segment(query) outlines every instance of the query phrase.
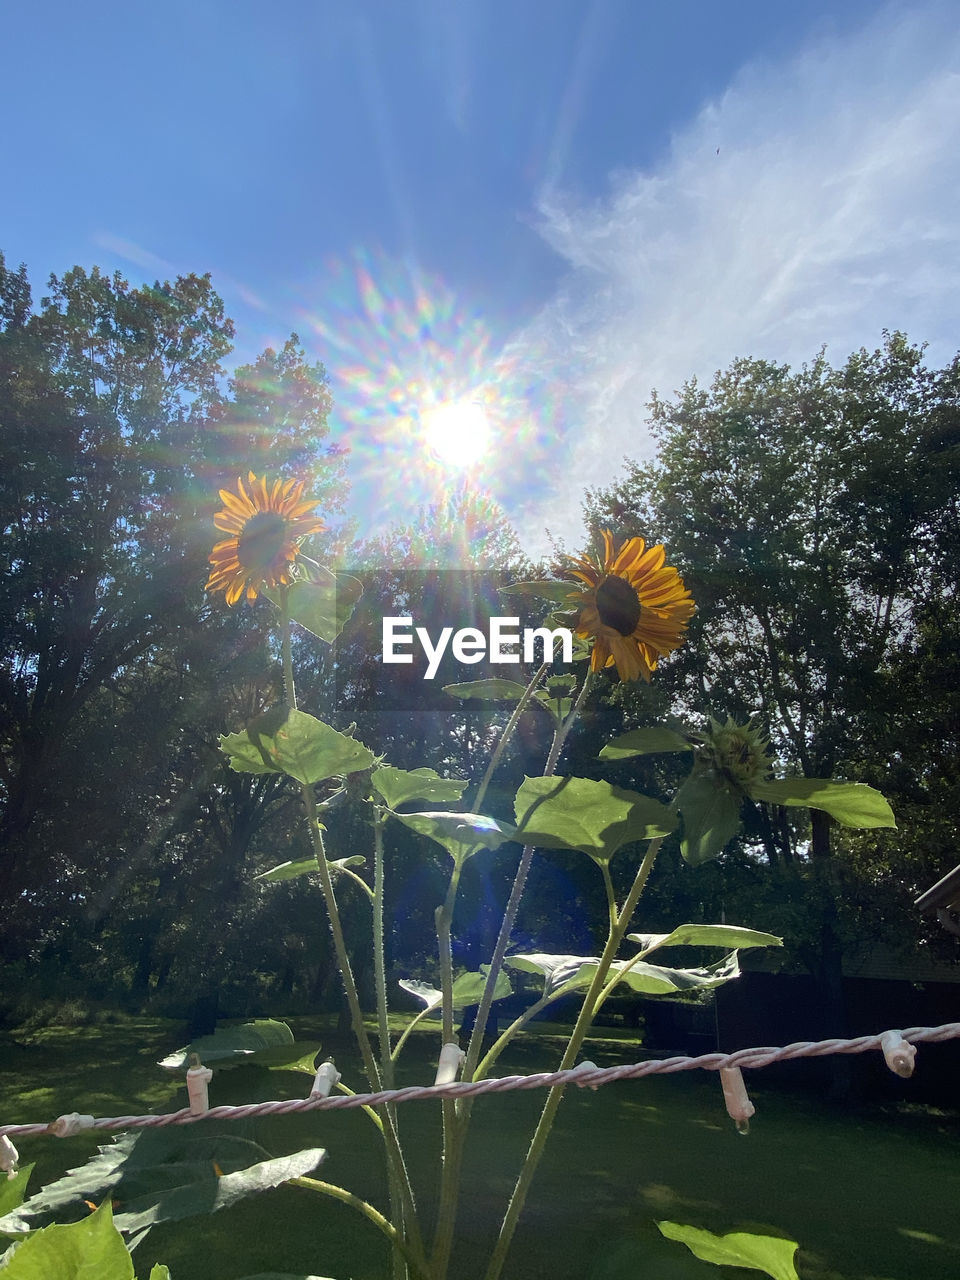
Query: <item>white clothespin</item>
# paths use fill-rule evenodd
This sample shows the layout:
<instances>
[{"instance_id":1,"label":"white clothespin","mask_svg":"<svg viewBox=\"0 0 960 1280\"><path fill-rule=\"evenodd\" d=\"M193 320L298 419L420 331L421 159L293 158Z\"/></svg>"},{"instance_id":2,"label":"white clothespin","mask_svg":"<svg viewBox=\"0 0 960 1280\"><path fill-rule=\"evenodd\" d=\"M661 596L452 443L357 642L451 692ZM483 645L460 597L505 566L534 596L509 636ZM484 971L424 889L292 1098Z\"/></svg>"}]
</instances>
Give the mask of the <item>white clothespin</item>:
<instances>
[{"instance_id":1,"label":"white clothespin","mask_svg":"<svg viewBox=\"0 0 960 1280\"><path fill-rule=\"evenodd\" d=\"M62 1115L56 1120L48 1125L48 1132L55 1136L63 1138L72 1136L81 1131L93 1127L95 1118L91 1115L83 1115L75 1112Z\"/></svg>"},{"instance_id":2,"label":"white clothespin","mask_svg":"<svg viewBox=\"0 0 960 1280\"><path fill-rule=\"evenodd\" d=\"M455 1081L460 1068L466 1056L465 1052L455 1043L451 1042L443 1045L441 1051L434 1085L439 1085L451 1083Z\"/></svg>"},{"instance_id":3,"label":"white clothespin","mask_svg":"<svg viewBox=\"0 0 960 1280\"><path fill-rule=\"evenodd\" d=\"M326 1060L317 1068L313 1085L310 1092L310 1098L320 1097L324 1098L328 1097L332 1089L341 1079L341 1074L337 1070L332 1060Z\"/></svg>"},{"instance_id":4,"label":"white clothespin","mask_svg":"<svg viewBox=\"0 0 960 1280\"><path fill-rule=\"evenodd\" d=\"M570 1071L571 1077L575 1077L578 1073L581 1074L598 1070L597 1064L589 1060L585 1060L580 1063ZM597 1091L599 1085L578 1080L573 1080L580 1089L589 1088L593 1091Z\"/></svg>"},{"instance_id":5,"label":"white clothespin","mask_svg":"<svg viewBox=\"0 0 960 1280\"><path fill-rule=\"evenodd\" d=\"M913 1074L917 1050L915 1046L905 1041L899 1030L888 1030L882 1034L880 1038L882 1051L888 1068L897 1075L903 1078L909 1078Z\"/></svg>"},{"instance_id":6,"label":"white clothespin","mask_svg":"<svg viewBox=\"0 0 960 1280\"><path fill-rule=\"evenodd\" d=\"M202 1066L198 1054L191 1054L191 1066L186 1073L186 1080L190 1112L194 1115L201 1115L209 1111L208 1090L208 1084L213 1075L212 1069Z\"/></svg>"},{"instance_id":7,"label":"white clothespin","mask_svg":"<svg viewBox=\"0 0 960 1280\"><path fill-rule=\"evenodd\" d=\"M749 1130L749 1120L755 1113L755 1108L748 1096L740 1068L736 1067L720 1068L721 1083L727 1112L734 1121L738 1132L746 1135Z\"/></svg>"},{"instance_id":8,"label":"white clothespin","mask_svg":"<svg viewBox=\"0 0 960 1280\"><path fill-rule=\"evenodd\" d=\"M18 1170L19 1154L16 1148L8 1136L5 1134L0 1137L0 1170L5 1171L7 1179L11 1180L16 1177Z\"/></svg>"}]
</instances>

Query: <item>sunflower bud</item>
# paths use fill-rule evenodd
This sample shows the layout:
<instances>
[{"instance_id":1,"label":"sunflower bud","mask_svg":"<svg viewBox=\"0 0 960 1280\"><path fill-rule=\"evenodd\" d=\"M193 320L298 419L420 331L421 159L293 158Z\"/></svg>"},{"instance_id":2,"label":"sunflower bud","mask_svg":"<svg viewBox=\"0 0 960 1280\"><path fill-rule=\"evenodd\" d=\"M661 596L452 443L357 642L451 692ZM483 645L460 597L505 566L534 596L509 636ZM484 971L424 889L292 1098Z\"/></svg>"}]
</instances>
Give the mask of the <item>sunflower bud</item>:
<instances>
[{"instance_id":1,"label":"sunflower bud","mask_svg":"<svg viewBox=\"0 0 960 1280\"><path fill-rule=\"evenodd\" d=\"M749 793L753 785L763 779L770 771L771 760L767 753L768 739L752 722L740 726L730 717L724 725L710 717L708 730L696 736L702 744L697 750L698 762L707 768L713 769L741 792Z\"/></svg>"}]
</instances>

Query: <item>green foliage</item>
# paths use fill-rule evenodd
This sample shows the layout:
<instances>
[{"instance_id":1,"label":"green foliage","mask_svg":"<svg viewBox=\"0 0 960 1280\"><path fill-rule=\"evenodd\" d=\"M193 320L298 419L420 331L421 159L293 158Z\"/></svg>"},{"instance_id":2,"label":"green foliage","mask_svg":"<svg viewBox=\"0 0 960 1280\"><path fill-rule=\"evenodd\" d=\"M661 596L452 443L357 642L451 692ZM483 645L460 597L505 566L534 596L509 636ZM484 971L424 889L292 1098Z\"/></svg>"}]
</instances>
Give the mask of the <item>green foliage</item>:
<instances>
[{"instance_id":1,"label":"green foliage","mask_svg":"<svg viewBox=\"0 0 960 1280\"><path fill-rule=\"evenodd\" d=\"M517 682L502 678L489 678L481 680L443 686L443 692L462 700L474 699L496 701L518 701L524 694L526 686Z\"/></svg>"},{"instance_id":2,"label":"green foliage","mask_svg":"<svg viewBox=\"0 0 960 1280\"><path fill-rule=\"evenodd\" d=\"M411 771L402 770L389 766L380 766L374 772L371 780L374 788L388 807L392 809L413 800L425 800L454 803L460 799L467 784L466 780L454 778L442 778L431 768L421 768Z\"/></svg>"},{"instance_id":3,"label":"green foliage","mask_svg":"<svg viewBox=\"0 0 960 1280\"><path fill-rule=\"evenodd\" d=\"M271 869L256 876L257 881L269 883L295 879L308 874L318 874L318 867L315 857L301 860L284 862ZM363 855L355 855L341 859L327 861L332 874L346 869L365 865L366 860Z\"/></svg>"},{"instance_id":4,"label":"green foliage","mask_svg":"<svg viewBox=\"0 0 960 1280\"><path fill-rule=\"evenodd\" d=\"M675 819L668 808L649 797L599 781L581 778L548 776L539 778L526 778L516 797L515 808L518 836L525 843L545 848L582 850L598 863L607 863L624 844L669 834L675 826Z\"/></svg>"},{"instance_id":5,"label":"green foliage","mask_svg":"<svg viewBox=\"0 0 960 1280\"><path fill-rule=\"evenodd\" d=\"M631 731L616 738L605 746L600 753L600 760L619 761L645 754L690 751L694 745L679 733L664 726L655 725Z\"/></svg>"},{"instance_id":6,"label":"green foliage","mask_svg":"<svg viewBox=\"0 0 960 1280\"><path fill-rule=\"evenodd\" d=\"M674 803L683 820L681 851L688 862L695 866L718 856L740 830L743 795L732 782L710 769L693 773L683 784L677 793Z\"/></svg>"},{"instance_id":7,"label":"green foliage","mask_svg":"<svg viewBox=\"0 0 960 1280\"><path fill-rule=\"evenodd\" d=\"M731 925L686 924L676 927L667 934L628 934L627 939L638 943L645 954L664 947L685 946L721 947L725 949L746 949L762 946L783 946L783 940L775 935Z\"/></svg>"},{"instance_id":8,"label":"green foliage","mask_svg":"<svg viewBox=\"0 0 960 1280\"><path fill-rule=\"evenodd\" d=\"M218 1069L247 1065L258 1065L277 1068L293 1066L306 1057L314 1057L319 1051L320 1045L312 1047L296 1041L292 1031L286 1023L274 1020L263 1019L219 1030L167 1055L158 1065L171 1072L182 1072L188 1068L192 1054L197 1054L203 1065Z\"/></svg>"},{"instance_id":9,"label":"green foliage","mask_svg":"<svg viewBox=\"0 0 960 1280\"><path fill-rule=\"evenodd\" d=\"M0 1181L0 1217L4 1216L19 1206L25 1197L28 1183L35 1164L31 1163L19 1168L13 1176L4 1176Z\"/></svg>"},{"instance_id":10,"label":"green foliage","mask_svg":"<svg viewBox=\"0 0 960 1280\"><path fill-rule=\"evenodd\" d=\"M483 815L468 813L440 812L393 813L392 816L411 829L430 838L447 850L458 867L467 859L483 849L497 849L504 843L517 840L517 832L511 825Z\"/></svg>"},{"instance_id":11,"label":"green foliage","mask_svg":"<svg viewBox=\"0 0 960 1280\"><path fill-rule=\"evenodd\" d=\"M336 574L320 565L309 570L310 577L297 580L287 588L287 605L291 619L322 640L331 644L336 640L351 617L363 590L362 582L346 574ZM279 589L264 589L263 594L279 607L281 598Z\"/></svg>"},{"instance_id":12,"label":"green foliage","mask_svg":"<svg viewBox=\"0 0 960 1280\"><path fill-rule=\"evenodd\" d=\"M244 731L221 736L220 748L229 758L230 767L238 772L265 773L283 773L308 785L334 777L371 768L375 761L374 754L360 743L305 712L281 706L260 714Z\"/></svg>"},{"instance_id":13,"label":"green foliage","mask_svg":"<svg viewBox=\"0 0 960 1280\"><path fill-rule=\"evenodd\" d=\"M479 1004L482 997L489 967L485 966L483 970L475 973L462 973L455 978L452 987L452 1006L456 1011ZM397 984L404 990L422 1002L427 1010L439 1009L443 999L442 992L428 983L416 980L404 979ZM512 994L512 987L506 974L498 973L493 993L493 1000L502 999Z\"/></svg>"},{"instance_id":14,"label":"green foliage","mask_svg":"<svg viewBox=\"0 0 960 1280\"><path fill-rule=\"evenodd\" d=\"M727 1266L734 1266L762 1271L774 1280L799 1280L793 1259L799 1244L794 1241L748 1233L737 1232L719 1236L705 1230L662 1220L657 1226L666 1238L685 1244L695 1256L705 1261Z\"/></svg>"},{"instance_id":15,"label":"green foliage","mask_svg":"<svg viewBox=\"0 0 960 1280\"><path fill-rule=\"evenodd\" d=\"M748 798L777 805L818 809L827 812L835 821L848 828L863 829L896 826L891 807L882 794L866 784L838 782L826 779L796 778L773 780L759 777L748 782L738 781L729 770L704 765L699 753L694 770L678 791L674 802L683 819L682 852L688 862L697 865L717 857L740 831L743 803Z\"/></svg>"},{"instance_id":16,"label":"green foliage","mask_svg":"<svg viewBox=\"0 0 960 1280\"><path fill-rule=\"evenodd\" d=\"M17 1244L0 1263L0 1271L7 1280L127 1280L135 1280L133 1264L122 1237L113 1223L110 1203L108 1199L96 1211L81 1221L66 1225L50 1225Z\"/></svg>"},{"instance_id":17,"label":"green foliage","mask_svg":"<svg viewBox=\"0 0 960 1280\"><path fill-rule=\"evenodd\" d=\"M526 690L526 685L500 677L444 686L443 691L462 700L477 699L487 701L520 701ZM546 687L534 691L531 700L546 709L557 723L561 722L569 712L571 705L569 694L576 684L576 678L567 674L547 678Z\"/></svg>"},{"instance_id":18,"label":"green foliage","mask_svg":"<svg viewBox=\"0 0 960 1280\"><path fill-rule=\"evenodd\" d=\"M216 1212L244 1198L310 1172L326 1157L324 1149L314 1148L281 1157L263 1159L264 1148L232 1134L213 1131L207 1121L205 1133L199 1126L142 1130L121 1136L112 1146L99 1147L97 1155L41 1190L0 1220L0 1233L13 1236L35 1231L61 1215L75 1215L87 1200L101 1197L120 1200L124 1209L114 1220L118 1230L136 1234L156 1224Z\"/></svg>"},{"instance_id":19,"label":"green foliage","mask_svg":"<svg viewBox=\"0 0 960 1280\"><path fill-rule=\"evenodd\" d=\"M642 961L613 961L610 966L610 982L623 984L636 993L643 995L673 995L681 992L713 989L740 975L736 951L711 966L686 969L676 969L648 964ZM544 995L586 990L592 983L599 966L598 958L567 955L550 955L542 953L509 955L504 962L514 969L544 975Z\"/></svg>"},{"instance_id":20,"label":"green foliage","mask_svg":"<svg viewBox=\"0 0 960 1280\"><path fill-rule=\"evenodd\" d=\"M839 782L826 779L806 778L786 778L781 780L760 780L752 786L750 792L753 799L791 807L809 807L823 810L842 826L861 829L885 827L897 828L891 807L882 794L866 784Z\"/></svg>"}]
</instances>

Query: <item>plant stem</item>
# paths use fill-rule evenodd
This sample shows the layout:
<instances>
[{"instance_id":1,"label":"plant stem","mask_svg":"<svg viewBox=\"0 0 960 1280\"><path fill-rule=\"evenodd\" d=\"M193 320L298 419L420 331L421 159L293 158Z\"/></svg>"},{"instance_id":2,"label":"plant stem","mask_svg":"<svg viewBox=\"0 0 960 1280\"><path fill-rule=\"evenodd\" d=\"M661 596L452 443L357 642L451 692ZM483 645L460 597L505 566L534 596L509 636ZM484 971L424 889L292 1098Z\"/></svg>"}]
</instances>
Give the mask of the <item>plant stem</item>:
<instances>
[{"instance_id":1,"label":"plant stem","mask_svg":"<svg viewBox=\"0 0 960 1280\"><path fill-rule=\"evenodd\" d=\"M470 1100L443 1100L444 1153L437 1227L432 1260L437 1280L444 1280L451 1251L456 1219L457 1201L465 1142L471 1111ZM493 1001L497 981L512 931L533 853L533 846L524 846L484 986L462 1076L466 1080L472 1079ZM545 770L547 775L552 774L567 736L585 697L591 679L588 673L575 704L566 720L555 731ZM445 957L449 952L449 929L452 918L452 899L449 893L447 903L437 914L438 936L440 940L441 975L443 982ZM444 1043L452 1039L452 977L450 995L444 987ZM515 728L522 706L532 693L545 668L545 664L528 685L524 696L505 730L504 737ZM499 749L494 755L474 804L478 809L500 753Z\"/></svg>"},{"instance_id":2,"label":"plant stem","mask_svg":"<svg viewBox=\"0 0 960 1280\"><path fill-rule=\"evenodd\" d=\"M417 1025L432 1012L435 1010L436 1006L427 1005L414 1016L404 1029L399 1038L394 1048L391 1056L394 1062L396 1062L405 1043L410 1034Z\"/></svg>"},{"instance_id":3,"label":"plant stem","mask_svg":"<svg viewBox=\"0 0 960 1280\"><path fill-rule=\"evenodd\" d=\"M443 1156L439 1202L431 1263L438 1280L446 1275L455 1226L463 1143L455 1099L442 1099L441 1104L443 1128ZM445 901L436 914L442 994L442 1045L454 1042L453 1013L453 975L451 934L453 913L460 879L461 863L455 862Z\"/></svg>"},{"instance_id":4,"label":"plant stem","mask_svg":"<svg viewBox=\"0 0 960 1280\"><path fill-rule=\"evenodd\" d=\"M662 842L662 838L655 838L649 845L623 907L612 924L607 942L558 1069L567 1070L572 1067L593 1020L597 999L603 990L607 974L644 888ZM498 1240L484 1280L498 1280L531 1184L564 1093L564 1086L558 1084L550 1089L502 1224Z\"/></svg>"},{"instance_id":5,"label":"plant stem","mask_svg":"<svg viewBox=\"0 0 960 1280\"><path fill-rule=\"evenodd\" d=\"M499 1037L477 1067L472 1078L476 1081L484 1079L492 1066L501 1053L520 1030L539 1013L567 993L561 989L549 995L541 998L529 1006Z\"/></svg>"},{"instance_id":6,"label":"plant stem","mask_svg":"<svg viewBox=\"0 0 960 1280\"><path fill-rule=\"evenodd\" d=\"M609 927L611 931L616 928L617 918L617 907L613 885L608 862L600 863L607 900L608 907Z\"/></svg>"},{"instance_id":7,"label":"plant stem","mask_svg":"<svg viewBox=\"0 0 960 1280\"><path fill-rule=\"evenodd\" d=\"M451 876L445 901L442 907L438 908L435 917L438 939L438 948L442 996L442 1039L445 1044L453 1040L453 985L451 933L453 912L459 885L461 868L459 863L455 863Z\"/></svg>"},{"instance_id":8,"label":"plant stem","mask_svg":"<svg viewBox=\"0 0 960 1280\"><path fill-rule=\"evenodd\" d=\"M473 801L473 812L479 812L487 790L507 744L512 737L520 717L530 700L539 682L547 670L549 664L544 662L528 683L507 723L489 762L476 796Z\"/></svg>"},{"instance_id":9,"label":"plant stem","mask_svg":"<svg viewBox=\"0 0 960 1280\"><path fill-rule=\"evenodd\" d=\"M289 1180L289 1185L301 1187L330 1197L350 1206L362 1214L386 1236L395 1250L399 1251L416 1276L424 1280L432 1280L424 1259L414 1250L392 1224L374 1207L360 1197L338 1186L309 1177L297 1177Z\"/></svg>"},{"instance_id":10,"label":"plant stem","mask_svg":"<svg viewBox=\"0 0 960 1280\"><path fill-rule=\"evenodd\" d=\"M353 1031L371 1088L376 1092L382 1087L378 1068L364 1024L357 987L345 941L335 893L326 856L314 791L311 785L301 783L301 792L336 956L350 1012ZM397 1135L393 1117L388 1113L382 1130L391 1178L395 1178L401 1194L403 1211L402 1220L415 1250L423 1257L423 1248L418 1226L412 1188ZM281 641L285 695L290 710L296 709L296 694L292 663L291 630L287 589L280 592L281 606Z\"/></svg>"},{"instance_id":11,"label":"plant stem","mask_svg":"<svg viewBox=\"0 0 960 1280\"><path fill-rule=\"evenodd\" d=\"M372 895L373 929L373 948L380 1056L380 1068L383 1087L390 1090L393 1086L394 1078L388 1015L385 956L384 905L385 887L385 868L382 827L382 809L371 800L372 823L374 836L374 887ZM403 1196L394 1162L388 1160L387 1165L391 1220L404 1222ZM395 1252L393 1256L394 1280L405 1280L406 1270L402 1256ZM399 1121L394 1104L386 1104L387 1120L399 1140Z\"/></svg>"},{"instance_id":12,"label":"plant stem","mask_svg":"<svg viewBox=\"0 0 960 1280\"><path fill-rule=\"evenodd\" d=\"M470 1040L461 1079L471 1080L482 1048L482 1043L493 1002L497 979L500 974L526 881L534 850L534 846L524 845L495 946ZM552 775L567 737L579 712L592 681L592 672L587 671L579 694L566 720L556 729L544 770L544 776ZM461 1109L469 1112L468 1104Z\"/></svg>"},{"instance_id":13,"label":"plant stem","mask_svg":"<svg viewBox=\"0 0 960 1280\"><path fill-rule=\"evenodd\" d=\"M284 687L287 704L291 710L297 710L297 699L292 660L292 646L290 618L289 610L288 587L283 585L280 590L281 628L281 646Z\"/></svg>"},{"instance_id":14,"label":"plant stem","mask_svg":"<svg viewBox=\"0 0 960 1280\"><path fill-rule=\"evenodd\" d=\"M374 880L373 901L374 963L380 1048L381 1074L384 1088L393 1088L393 1065L389 1030L385 956L384 907L385 873L382 821L382 811L378 805L371 801L374 842Z\"/></svg>"}]
</instances>

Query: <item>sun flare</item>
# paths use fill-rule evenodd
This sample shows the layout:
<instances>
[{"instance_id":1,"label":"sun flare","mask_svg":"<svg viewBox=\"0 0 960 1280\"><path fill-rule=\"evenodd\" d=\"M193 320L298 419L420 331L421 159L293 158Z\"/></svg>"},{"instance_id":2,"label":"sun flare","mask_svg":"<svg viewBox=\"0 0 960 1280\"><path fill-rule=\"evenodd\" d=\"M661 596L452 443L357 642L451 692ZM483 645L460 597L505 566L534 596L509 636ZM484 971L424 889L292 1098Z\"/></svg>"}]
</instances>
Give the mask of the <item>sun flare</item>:
<instances>
[{"instance_id":1,"label":"sun flare","mask_svg":"<svg viewBox=\"0 0 960 1280\"><path fill-rule=\"evenodd\" d=\"M473 401L453 401L441 404L425 413L423 417L424 431L426 442L438 459L454 467L467 467L478 461L486 453L490 443L491 431L485 411L481 405Z\"/></svg>"}]
</instances>

